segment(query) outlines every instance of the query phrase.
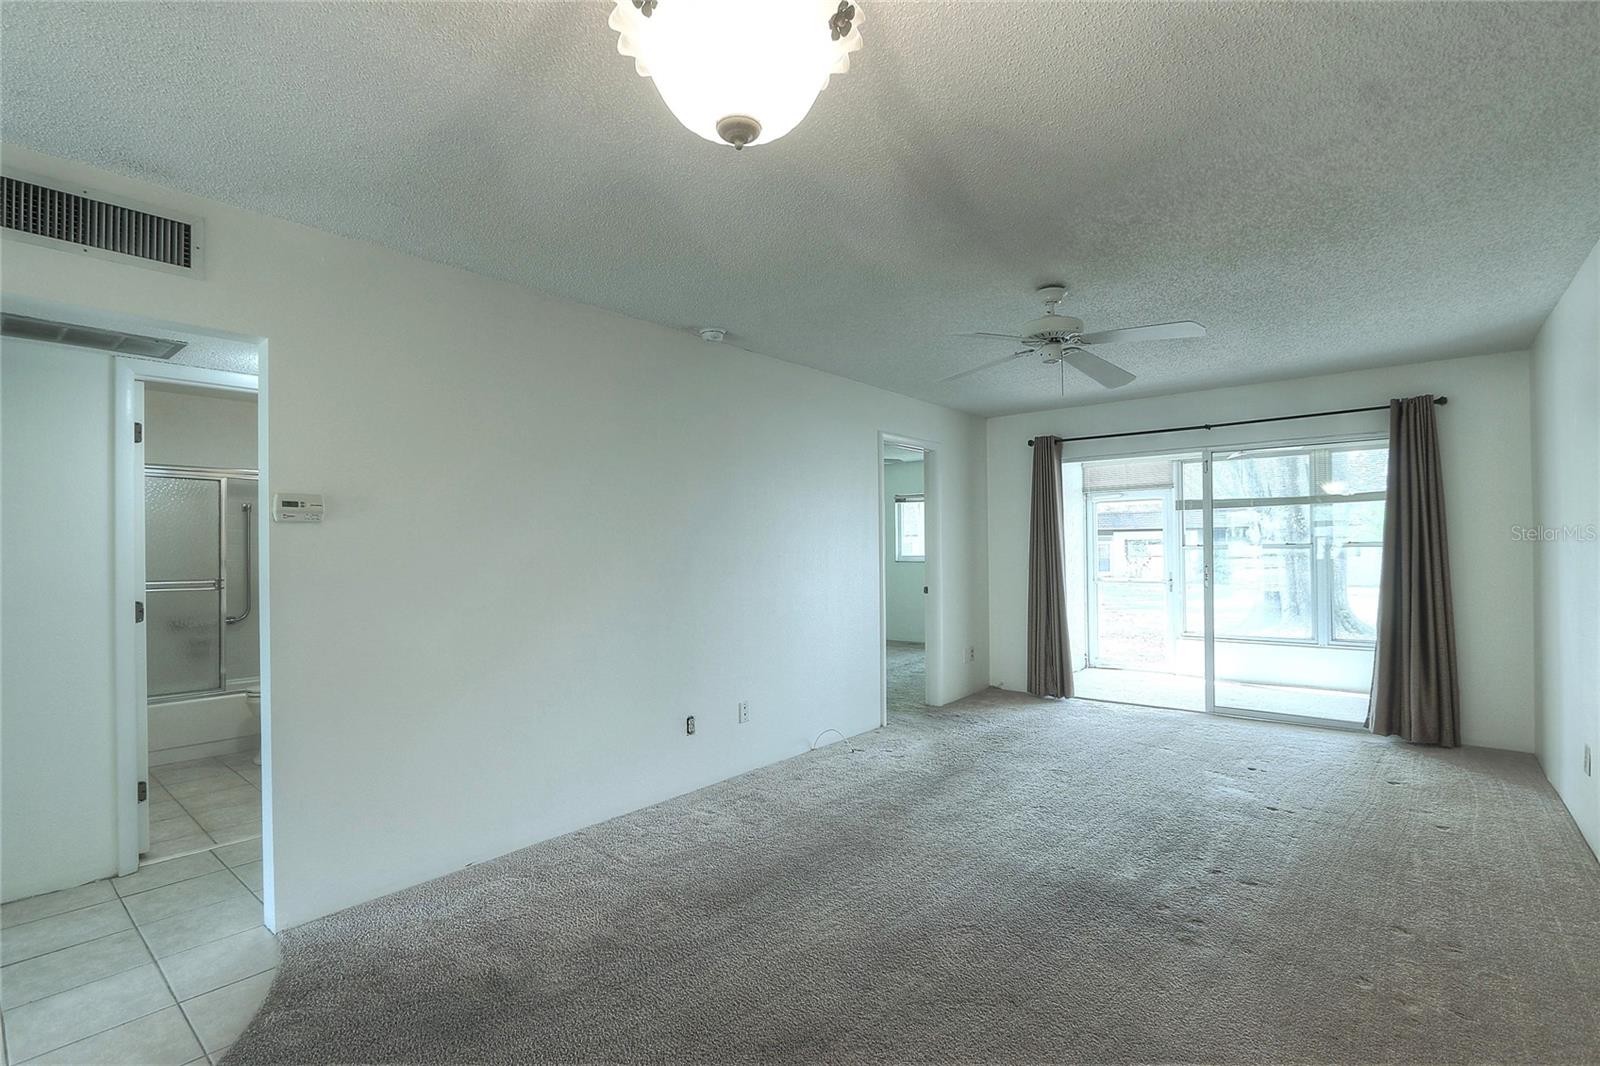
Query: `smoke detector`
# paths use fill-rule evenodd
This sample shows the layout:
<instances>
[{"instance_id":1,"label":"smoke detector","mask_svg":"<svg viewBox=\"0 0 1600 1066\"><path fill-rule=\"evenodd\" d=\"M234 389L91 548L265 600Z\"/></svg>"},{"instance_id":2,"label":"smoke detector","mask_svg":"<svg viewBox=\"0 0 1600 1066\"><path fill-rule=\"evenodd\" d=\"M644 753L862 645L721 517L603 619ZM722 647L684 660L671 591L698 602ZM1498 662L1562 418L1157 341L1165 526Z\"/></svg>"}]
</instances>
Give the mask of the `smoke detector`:
<instances>
[{"instance_id":1,"label":"smoke detector","mask_svg":"<svg viewBox=\"0 0 1600 1066\"><path fill-rule=\"evenodd\" d=\"M706 327L696 330L701 339L709 343L720 343L725 339L727 332L725 328L709 327Z\"/></svg>"}]
</instances>

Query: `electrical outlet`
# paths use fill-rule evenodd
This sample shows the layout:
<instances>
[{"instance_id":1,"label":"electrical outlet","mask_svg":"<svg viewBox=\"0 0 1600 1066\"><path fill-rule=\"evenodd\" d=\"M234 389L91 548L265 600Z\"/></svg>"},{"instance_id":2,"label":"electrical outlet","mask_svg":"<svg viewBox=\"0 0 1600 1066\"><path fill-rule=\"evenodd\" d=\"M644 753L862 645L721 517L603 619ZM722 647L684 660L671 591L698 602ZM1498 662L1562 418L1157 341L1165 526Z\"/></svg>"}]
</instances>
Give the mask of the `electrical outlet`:
<instances>
[{"instance_id":1,"label":"electrical outlet","mask_svg":"<svg viewBox=\"0 0 1600 1066\"><path fill-rule=\"evenodd\" d=\"M686 719L686 735L694 735L696 729L695 716L688 716Z\"/></svg>"},{"instance_id":2,"label":"electrical outlet","mask_svg":"<svg viewBox=\"0 0 1600 1066\"><path fill-rule=\"evenodd\" d=\"M966 662L971 663L975 663L975 648L970 646L967 650Z\"/></svg>"},{"instance_id":3,"label":"electrical outlet","mask_svg":"<svg viewBox=\"0 0 1600 1066\"><path fill-rule=\"evenodd\" d=\"M741 724L749 723L750 717L749 701L739 701L737 708L737 721Z\"/></svg>"}]
</instances>

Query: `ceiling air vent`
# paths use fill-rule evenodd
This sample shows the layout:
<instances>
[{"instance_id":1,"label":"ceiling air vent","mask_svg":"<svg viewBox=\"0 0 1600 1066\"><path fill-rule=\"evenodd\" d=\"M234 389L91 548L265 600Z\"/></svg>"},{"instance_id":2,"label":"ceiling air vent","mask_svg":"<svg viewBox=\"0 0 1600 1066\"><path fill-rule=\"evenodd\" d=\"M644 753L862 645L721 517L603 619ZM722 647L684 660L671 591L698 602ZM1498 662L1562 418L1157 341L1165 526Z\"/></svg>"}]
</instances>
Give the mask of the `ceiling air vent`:
<instances>
[{"instance_id":1,"label":"ceiling air vent","mask_svg":"<svg viewBox=\"0 0 1600 1066\"><path fill-rule=\"evenodd\" d=\"M187 274L198 266L198 238L196 221L158 215L135 207L64 190L5 174L0 179L3 190L3 216L0 221L4 228L26 236L68 243L88 252L111 253Z\"/></svg>"},{"instance_id":2,"label":"ceiling air vent","mask_svg":"<svg viewBox=\"0 0 1600 1066\"><path fill-rule=\"evenodd\" d=\"M170 359L187 346L187 342L102 329L8 313L0 313L0 335L20 339L64 344L156 359Z\"/></svg>"}]
</instances>

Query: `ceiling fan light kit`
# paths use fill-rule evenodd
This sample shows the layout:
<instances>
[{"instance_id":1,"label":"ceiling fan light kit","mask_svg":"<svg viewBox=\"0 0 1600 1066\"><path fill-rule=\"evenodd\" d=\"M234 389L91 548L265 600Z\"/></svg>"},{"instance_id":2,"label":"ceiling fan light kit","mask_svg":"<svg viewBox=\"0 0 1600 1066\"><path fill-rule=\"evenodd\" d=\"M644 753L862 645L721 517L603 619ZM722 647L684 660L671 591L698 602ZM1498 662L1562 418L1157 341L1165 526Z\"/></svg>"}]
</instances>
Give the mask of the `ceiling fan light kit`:
<instances>
[{"instance_id":1,"label":"ceiling fan light kit","mask_svg":"<svg viewBox=\"0 0 1600 1066\"><path fill-rule=\"evenodd\" d=\"M847 72L851 54L861 48L862 10L849 0L617 0L608 23L618 34L618 52L634 59L638 75L651 79L668 108L686 128L710 141L739 148L773 142L793 130L803 120L832 75Z\"/></svg>"}]
</instances>

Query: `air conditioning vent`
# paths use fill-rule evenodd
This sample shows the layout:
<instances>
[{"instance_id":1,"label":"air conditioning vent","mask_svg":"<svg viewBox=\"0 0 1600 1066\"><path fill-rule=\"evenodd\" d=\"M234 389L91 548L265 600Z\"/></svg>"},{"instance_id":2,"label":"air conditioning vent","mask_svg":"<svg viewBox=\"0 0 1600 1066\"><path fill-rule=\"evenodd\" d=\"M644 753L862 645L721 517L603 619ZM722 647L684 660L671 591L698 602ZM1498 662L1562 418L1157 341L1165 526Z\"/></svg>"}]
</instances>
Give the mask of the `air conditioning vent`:
<instances>
[{"instance_id":1,"label":"air conditioning vent","mask_svg":"<svg viewBox=\"0 0 1600 1066\"><path fill-rule=\"evenodd\" d=\"M10 176L3 176L3 220L4 228L89 249L119 254L186 271L195 267L195 236L193 223L69 192Z\"/></svg>"},{"instance_id":2,"label":"air conditioning vent","mask_svg":"<svg viewBox=\"0 0 1600 1066\"><path fill-rule=\"evenodd\" d=\"M156 359L170 359L187 346L188 342L115 331L9 313L0 313L0 335L13 338L70 345Z\"/></svg>"}]
</instances>

